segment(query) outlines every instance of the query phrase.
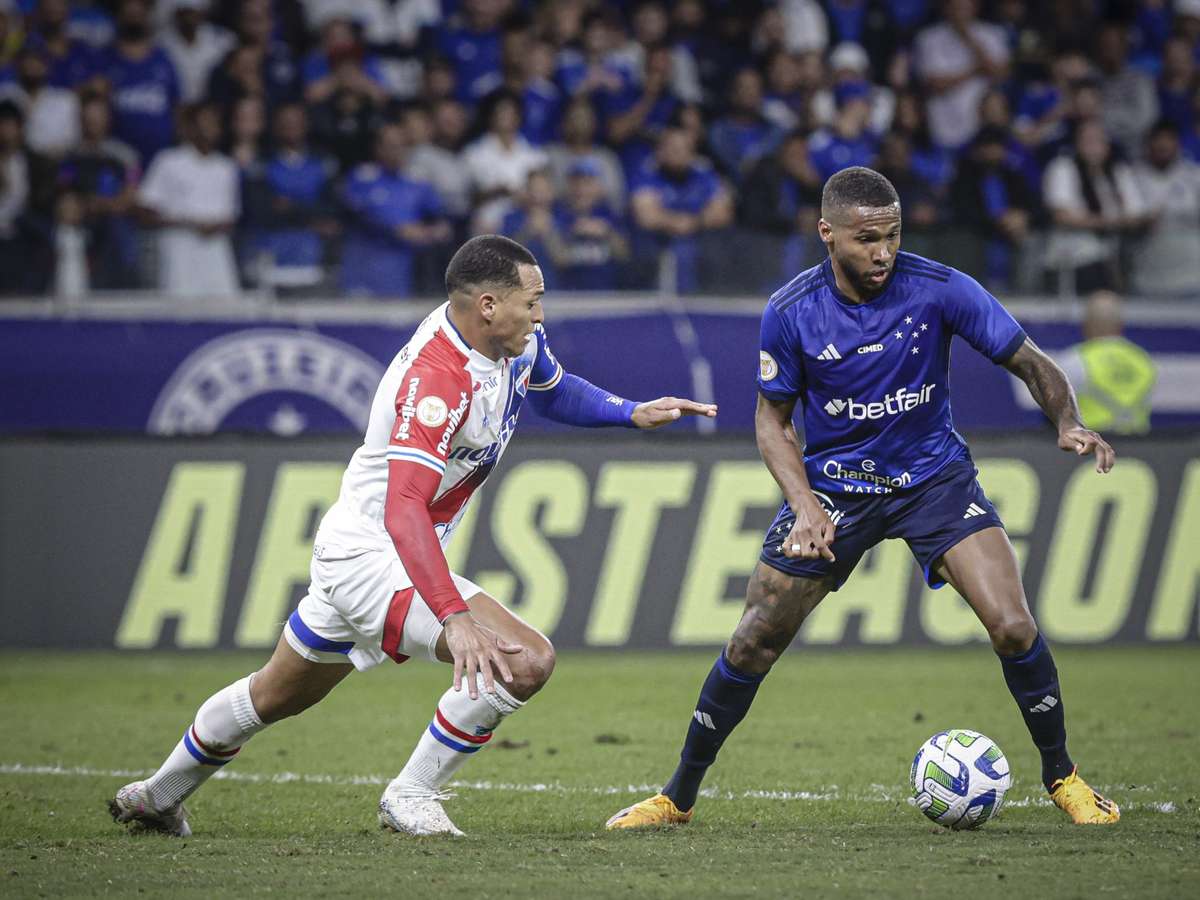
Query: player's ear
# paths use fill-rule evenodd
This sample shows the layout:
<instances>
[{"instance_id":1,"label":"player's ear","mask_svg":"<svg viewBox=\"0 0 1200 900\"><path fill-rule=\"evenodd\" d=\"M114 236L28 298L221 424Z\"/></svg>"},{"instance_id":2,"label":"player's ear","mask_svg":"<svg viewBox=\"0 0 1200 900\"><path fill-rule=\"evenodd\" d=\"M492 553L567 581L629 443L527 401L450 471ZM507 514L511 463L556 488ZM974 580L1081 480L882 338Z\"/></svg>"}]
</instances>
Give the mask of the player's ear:
<instances>
[{"instance_id":1,"label":"player's ear","mask_svg":"<svg viewBox=\"0 0 1200 900\"><path fill-rule=\"evenodd\" d=\"M831 224L827 220L822 217L818 222L818 233L821 240L827 245L831 245L833 241L833 232Z\"/></svg>"},{"instance_id":2,"label":"player's ear","mask_svg":"<svg viewBox=\"0 0 1200 900\"><path fill-rule=\"evenodd\" d=\"M499 301L495 294L488 292L484 292L478 296L478 305L480 313L486 321L491 322L496 314L496 307Z\"/></svg>"}]
</instances>

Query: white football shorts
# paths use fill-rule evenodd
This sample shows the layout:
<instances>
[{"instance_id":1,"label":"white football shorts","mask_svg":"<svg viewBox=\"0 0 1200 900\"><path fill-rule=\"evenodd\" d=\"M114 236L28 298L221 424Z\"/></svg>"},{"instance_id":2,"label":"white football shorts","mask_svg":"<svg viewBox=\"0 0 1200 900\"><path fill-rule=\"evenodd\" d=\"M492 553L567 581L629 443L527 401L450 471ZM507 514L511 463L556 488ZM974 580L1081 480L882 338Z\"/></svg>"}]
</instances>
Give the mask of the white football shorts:
<instances>
[{"instance_id":1,"label":"white football shorts","mask_svg":"<svg viewBox=\"0 0 1200 900\"><path fill-rule=\"evenodd\" d=\"M414 656L436 661L436 644L444 628L412 585L394 550L370 549L343 550L320 544L315 550L310 568L310 588L284 626L284 637L296 653L313 662L351 663L359 670L369 669L389 658L401 663ZM483 591L468 579L452 573L453 582L465 599Z\"/></svg>"}]
</instances>

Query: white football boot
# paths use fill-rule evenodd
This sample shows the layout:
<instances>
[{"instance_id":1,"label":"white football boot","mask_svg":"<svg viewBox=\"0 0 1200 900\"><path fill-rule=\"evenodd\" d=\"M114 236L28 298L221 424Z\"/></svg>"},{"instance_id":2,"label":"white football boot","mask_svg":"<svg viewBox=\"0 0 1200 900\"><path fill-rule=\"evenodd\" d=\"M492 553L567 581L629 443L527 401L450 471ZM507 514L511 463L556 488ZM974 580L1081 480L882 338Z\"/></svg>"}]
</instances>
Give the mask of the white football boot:
<instances>
[{"instance_id":1,"label":"white football boot","mask_svg":"<svg viewBox=\"0 0 1200 900\"><path fill-rule=\"evenodd\" d=\"M404 786L396 785L393 781L384 792L380 800L378 817L381 827L400 833L420 836L441 834L455 836L465 836L463 832L450 820L440 802L452 795L441 793L424 793L416 795L405 790Z\"/></svg>"},{"instance_id":2,"label":"white football boot","mask_svg":"<svg viewBox=\"0 0 1200 900\"><path fill-rule=\"evenodd\" d=\"M182 802L164 812L155 808L148 788L145 781L137 781L121 787L114 798L108 801L108 807L114 821L185 838L193 834L187 819L188 813Z\"/></svg>"}]
</instances>

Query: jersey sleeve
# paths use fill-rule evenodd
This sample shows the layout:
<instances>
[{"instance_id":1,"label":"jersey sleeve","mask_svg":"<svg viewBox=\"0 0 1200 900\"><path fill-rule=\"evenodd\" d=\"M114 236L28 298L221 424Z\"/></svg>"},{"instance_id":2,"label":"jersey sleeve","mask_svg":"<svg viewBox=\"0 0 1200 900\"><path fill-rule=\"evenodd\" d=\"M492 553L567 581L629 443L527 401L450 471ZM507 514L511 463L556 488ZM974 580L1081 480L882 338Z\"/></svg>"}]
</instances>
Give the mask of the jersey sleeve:
<instances>
[{"instance_id":1,"label":"jersey sleeve","mask_svg":"<svg viewBox=\"0 0 1200 900\"><path fill-rule=\"evenodd\" d=\"M951 332L960 335L979 352L997 364L1003 363L1010 358L1025 341L1027 334L1000 302L973 278L955 270L947 283L943 295L943 317Z\"/></svg>"},{"instance_id":2,"label":"jersey sleeve","mask_svg":"<svg viewBox=\"0 0 1200 900\"><path fill-rule=\"evenodd\" d=\"M443 552L434 530L429 510L441 483L453 437L466 419L471 395L466 373L413 366L402 380L395 402L396 416L386 452L389 472L384 516L385 526L415 589L441 622L450 615L469 609L454 584Z\"/></svg>"},{"instance_id":3,"label":"jersey sleeve","mask_svg":"<svg viewBox=\"0 0 1200 900\"><path fill-rule=\"evenodd\" d=\"M760 332L760 351L758 381L759 392L768 399L779 402L797 398L804 389L804 377L801 351L792 327L778 312L773 305L768 304L762 316Z\"/></svg>"},{"instance_id":4,"label":"jersey sleeve","mask_svg":"<svg viewBox=\"0 0 1200 900\"><path fill-rule=\"evenodd\" d=\"M533 391L548 391L555 387L561 379L564 373L563 368L551 351L546 333L541 324L535 326L535 335L537 343L537 351L530 374L529 389Z\"/></svg>"}]
</instances>

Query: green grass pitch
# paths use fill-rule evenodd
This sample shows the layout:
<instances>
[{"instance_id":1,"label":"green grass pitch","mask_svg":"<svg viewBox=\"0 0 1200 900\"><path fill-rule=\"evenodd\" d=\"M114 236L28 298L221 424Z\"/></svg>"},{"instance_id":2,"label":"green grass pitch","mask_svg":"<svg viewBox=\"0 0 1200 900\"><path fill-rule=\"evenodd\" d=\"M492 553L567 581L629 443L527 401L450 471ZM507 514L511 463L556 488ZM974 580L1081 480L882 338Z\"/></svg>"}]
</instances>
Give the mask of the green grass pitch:
<instances>
[{"instance_id":1,"label":"green grass pitch","mask_svg":"<svg viewBox=\"0 0 1200 900\"><path fill-rule=\"evenodd\" d=\"M134 773L154 768L174 743L205 696L260 663L260 655L0 654L0 897L123 895L207 897L277 894L312 896L628 897L923 896L1200 897L1199 654L1195 648L1057 650L1073 752L1086 778L1123 805L1123 820L1113 828L1075 828L1044 801L1035 754L989 650L792 651L766 681L750 715L726 745L691 825L666 832L605 833L606 817L662 782L670 771L712 653L563 653L553 681L467 767L448 809L467 839L404 839L377 829L374 811L381 784L402 765L449 678L449 668L410 663L352 676L315 710L268 730L190 801L195 835L187 840L129 834L109 820L104 801ZM935 730L956 726L980 730L998 741L1013 765L1014 784L1000 817L976 832L948 832L928 822L906 802L908 766L919 744Z\"/></svg>"}]
</instances>

